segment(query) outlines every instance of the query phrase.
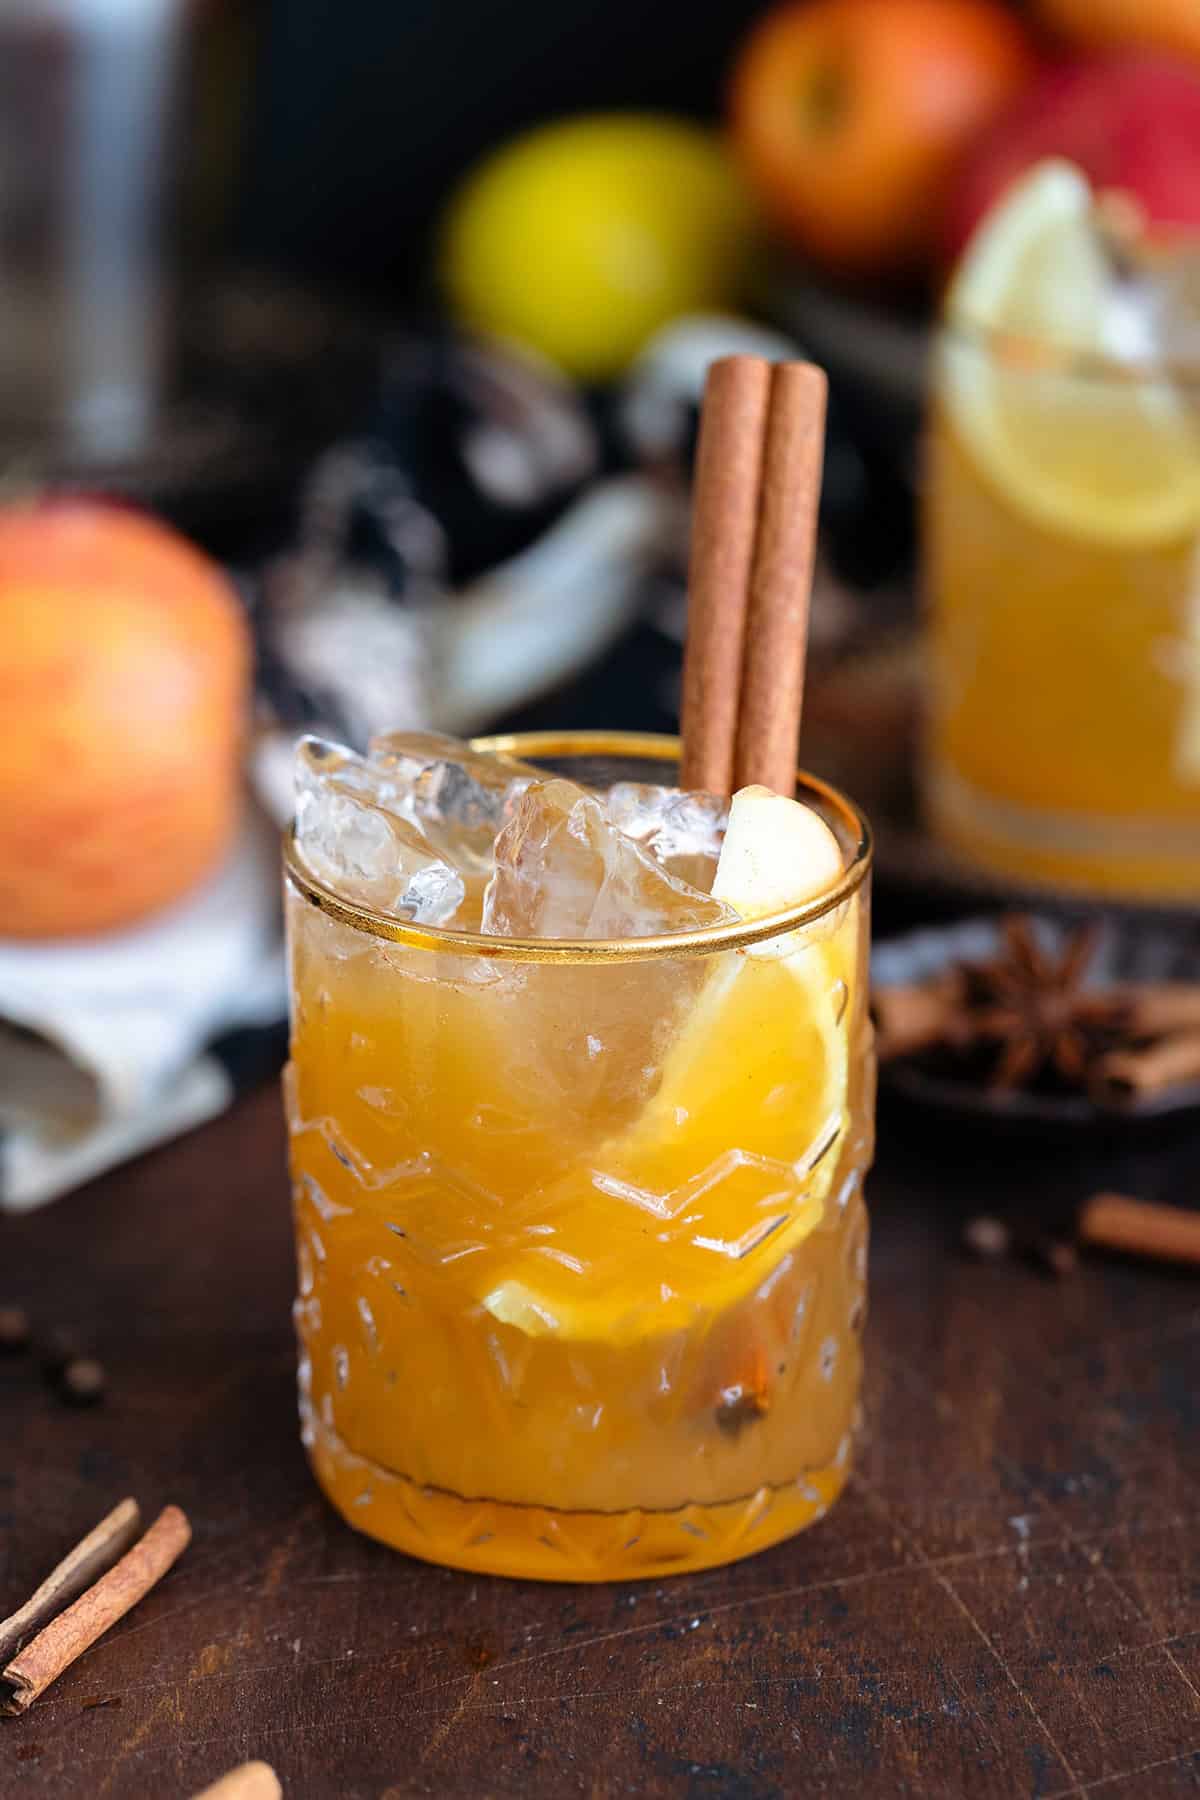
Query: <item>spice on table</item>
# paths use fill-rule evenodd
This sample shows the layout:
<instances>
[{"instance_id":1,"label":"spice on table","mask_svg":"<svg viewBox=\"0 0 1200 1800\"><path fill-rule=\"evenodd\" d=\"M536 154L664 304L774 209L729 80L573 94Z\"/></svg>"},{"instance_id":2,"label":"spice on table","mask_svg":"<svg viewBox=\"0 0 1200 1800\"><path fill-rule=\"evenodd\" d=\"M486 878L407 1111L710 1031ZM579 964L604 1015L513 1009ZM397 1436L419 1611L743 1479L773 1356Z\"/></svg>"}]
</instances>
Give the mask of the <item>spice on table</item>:
<instances>
[{"instance_id":1,"label":"spice on table","mask_svg":"<svg viewBox=\"0 0 1200 1800\"><path fill-rule=\"evenodd\" d=\"M265 1762L257 1760L247 1762L232 1770L216 1782L194 1796L194 1800L281 1800L283 1790L274 1770Z\"/></svg>"},{"instance_id":2,"label":"spice on table","mask_svg":"<svg viewBox=\"0 0 1200 1800\"><path fill-rule=\"evenodd\" d=\"M1079 1257L1076 1245L1065 1238L1039 1234L1032 1239L1025 1248L1028 1259L1045 1274L1057 1279L1067 1279L1078 1271Z\"/></svg>"},{"instance_id":3,"label":"spice on table","mask_svg":"<svg viewBox=\"0 0 1200 1800\"><path fill-rule=\"evenodd\" d=\"M0 1707L12 1714L24 1712L56 1678L145 1595L171 1567L190 1541L191 1527L184 1513L177 1506L167 1506L142 1538L62 1612L55 1616L0 1669Z\"/></svg>"},{"instance_id":4,"label":"spice on table","mask_svg":"<svg viewBox=\"0 0 1200 1800\"><path fill-rule=\"evenodd\" d=\"M117 1562L136 1540L141 1526L140 1513L136 1501L128 1497L109 1513L53 1570L24 1606L0 1623L0 1670L22 1646Z\"/></svg>"},{"instance_id":5,"label":"spice on table","mask_svg":"<svg viewBox=\"0 0 1200 1800\"><path fill-rule=\"evenodd\" d=\"M70 1404L81 1407L97 1404L103 1399L107 1384L106 1371L98 1360L88 1357L77 1357L70 1361L63 1370L60 1379L61 1396Z\"/></svg>"},{"instance_id":6,"label":"spice on table","mask_svg":"<svg viewBox=\"0 0 1200 1800\"><path fill-rule=\"evenodd\" d=\"M1075 1273L1078 1267L1078 1251L1072 1242L1021 1221L1015 1223L989 1216L979 1216L968 1221L962 1231L961 1244L964 1253L977 1260L999 1262L1018 1257L1025 1264L1057 1279L1064 1279Z\"/></svg>"},{"instance_id":7,"label":"spice on table","mask_svg":"<svg viewBox=\"0 0 1200 1800\"><path fill-rule=\"evenodd\" d=\"M0 1353L20 1351L28 1346L30 1339L30 1326L28 1317L24 1310L16 1306L4 1305L0 1307Z\"/></svg>"},{"instance_id":8,"label":"spice on table","mask_svg":"<svg viewBox=\"0 0 1200 1800\"><path fill-rule=\"evenodd\" d=\"M1086 1093L1099 1105L1120 1109L1149 1095L1200 1081L1200 983L1177 982L1091 986L1086 981L1100 945L1101 927L1095 921L1072 932L1056 954L1043 948L1030 918L1019 914L1003 920L998 954L982 961L961 961L928 982L877 988L872 1001L881 1061L917 1058L934 1073L977 1083L1000 1095L1020 1090Z\"/></svg>"},{"instance_id":9,"label":"spice on table","mask_svg":"<svg viewBox=\"0 0 1200 1800\"><path fill-rule=\"evenodd\" d=\"M1082 982L1099 946L1099 927L1094 923L1073 932L1057 957L1041 949L1029 918L1015 915L1002 921L1003 951L996 959L964 967L973 1002L975 1036L996 1045L997 1055L989 1083L995 1090L1008 1091L1028 1084L1047 1068L1070 1082L1079 1078L1089 1059L1089 1026L1115 1022L1116 1008L1109 1014L1103 1000L1082 997Z\"/></svg>"},{"instance_id":10,"label":"spice on table","mask_svg":"<svg viewBox=\"0 0 1200 1800\"><path fill-rule=\"evenodd\" d=\"M896 985L874 989L871 999L871 1011L876 1033L876 1050L881 1060L886 1061L927 1050L940 1043L965 1043L971 1034L965 1008L965 984L960 970L953 969L931 982L920 985Z\"/></svg>"},{"instance_id":11,"label":"spice on table","mask_svg":"<svg viewBox=\"0 0 1200 1800\"><path fill-rule=\"evenodd\" d=\"M1012 1235L1010 1227L1003 1221L990 1216L979 1216L968 1221L962 1232L962 1247L970 1255L980 1260L998 1260L1008 1257L1012 1248Z\"/></svg>"},{"instance_id":12,"label":"spice on table","mask_svg":"<svg viewBox=\"0 0 1200 1800\"><path fill-rule=\"evenodd\" d=\"M65 1327L53 1327L44 1334L39 1334L38 1346L44 1371L49 1378L56 1379L70 1362L86 1353L84 1347L76 1333Z\"/></svg>"},{"instance_id":13,"label":"spice on table","mask_svg":"<svg viewBox=\"0 0 1200 1800\"><path fill-rule=\"evenodd\" d=\"M1115 1193L1103 1192L1091 1197L1080 1210L1076 1234L1082 1244L1164 1262L1200 1266L1200 1211L1147 1202Z\"/></svg>"}]
</instances>

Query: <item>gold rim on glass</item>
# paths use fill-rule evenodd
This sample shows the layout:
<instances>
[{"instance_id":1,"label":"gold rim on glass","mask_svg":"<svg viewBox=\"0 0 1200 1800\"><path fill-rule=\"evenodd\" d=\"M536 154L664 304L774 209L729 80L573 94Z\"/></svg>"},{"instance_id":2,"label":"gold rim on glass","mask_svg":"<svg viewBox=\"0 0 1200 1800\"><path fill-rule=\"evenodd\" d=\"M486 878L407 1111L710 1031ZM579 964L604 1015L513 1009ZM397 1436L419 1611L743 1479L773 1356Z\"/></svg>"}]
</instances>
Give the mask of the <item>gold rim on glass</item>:
<instances>
[{"instance_id":1,"label":"gold rim on glass","mask_svg":"<svg viewBox=\"0 0 1200 1800\"><path fill-rule=\"evenodd\" d=\"M871 831L863 815L834 786L799 770L796 786L835 817L855 847L839 883L817 897L763 918L731 925L715 925L683 932L625 939L537 939L493 936L394 919L341 897L305 868L295 844L294 825L285 834L283 852L287 879L309 903L341 924L383 940L418 948L524 962L606 962L703 955L755 944L815 922L847 901L862 885L872 861ZM580 731L519 733L470 739L472 750L532 761L549 758L601 756L636 761L678 761L679 739L663 734Z\"/></svg>"}]
</instances>

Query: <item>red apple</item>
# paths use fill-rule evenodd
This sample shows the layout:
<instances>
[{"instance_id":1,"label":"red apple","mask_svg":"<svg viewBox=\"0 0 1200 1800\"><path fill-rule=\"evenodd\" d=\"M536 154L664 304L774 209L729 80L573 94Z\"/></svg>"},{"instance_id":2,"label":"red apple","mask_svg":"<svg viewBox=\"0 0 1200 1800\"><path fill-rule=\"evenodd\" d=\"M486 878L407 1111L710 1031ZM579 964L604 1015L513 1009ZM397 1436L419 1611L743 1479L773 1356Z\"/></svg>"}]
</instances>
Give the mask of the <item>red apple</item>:
<instances>
[{"instance_id":1,"label":"red apple","mask_svg":"<svg viewBox=\"0 0 1200 1800\"><path fill-rule=\"evenodd\" d=\"M1159 239L1200 234L1200 70L1154 54L1124 54L1075 60L1050 67L972 146L961 163L951 190L945 217L944 242L951 262L957 259L977 223L1010 184L1030 166L1048 157L1062 156L1078 166L1098 193L1116 190L1129 194L1138 202L1150 234Z\"/></svg>"},{"instance_id":2,"label":"red apple","mask_svg":"<svg viewBox=\"0 0 1200 1800\"><path fill-rule=\"evenodd\" d=\"M731 79L730 114L735 151L768 216L786 240L835 271L861 275L924 267L935 252L946 181L965 145L1023 89L1037 65L1027 30L1000 0L782 0L756 21L736 60Z\"/></svg>"},{"instance_id":3,"label":"red apple","mask_svg":"<svg viewBox=\"0 0 1200 1800\"><path fill-rule=\"evenodd\" d=\"M7 736L0 766L0 937L44 937L90 933L126 925L178 898L210 871L228 845L239 807L240 747L247 711L251 643L241 604L221 571L184 539L146 515L80 498L0 508L0 708Z\"/></svg>"}]
</instances>

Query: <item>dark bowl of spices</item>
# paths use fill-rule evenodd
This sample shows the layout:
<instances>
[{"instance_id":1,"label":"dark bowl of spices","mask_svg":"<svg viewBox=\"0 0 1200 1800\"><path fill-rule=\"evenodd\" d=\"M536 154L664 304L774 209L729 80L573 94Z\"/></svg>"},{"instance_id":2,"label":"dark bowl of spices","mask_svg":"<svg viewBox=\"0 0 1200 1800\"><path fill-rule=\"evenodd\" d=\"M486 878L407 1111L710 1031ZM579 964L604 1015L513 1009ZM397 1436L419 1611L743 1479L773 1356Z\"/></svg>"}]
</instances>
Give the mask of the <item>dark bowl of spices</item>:
<instances>
[{"instance_id":1,"label":"dark bowl of spices","mask_svg":"<svg viewBox=\"0 0 1200 1800\"><path fill-rule=\"evenodd\" d=\"M872 960L872 998L883 1090L939 1111L1013 1127L1075 1129L1138 1123L1200 1108L1200 930L1149 931L1123 919L1094 917L1078 922L1021 913L918 931L876 946Z\"/></svg>"}]
</instances>

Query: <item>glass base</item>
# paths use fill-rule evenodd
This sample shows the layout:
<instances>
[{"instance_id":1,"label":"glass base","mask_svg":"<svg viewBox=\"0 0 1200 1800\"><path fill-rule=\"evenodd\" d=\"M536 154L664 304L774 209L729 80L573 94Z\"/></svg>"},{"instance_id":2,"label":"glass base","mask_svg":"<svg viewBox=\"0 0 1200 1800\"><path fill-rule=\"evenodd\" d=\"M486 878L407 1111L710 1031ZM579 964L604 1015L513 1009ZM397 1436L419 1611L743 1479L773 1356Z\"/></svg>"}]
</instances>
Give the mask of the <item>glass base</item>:
<instances>
[{"instance_id":1,"label":"glass base","mask_svg":"<svg viewBox=\"0 0 1200 1800\"><path fill-rule=\"evenodd\" d=\"M477 1573L568 1582L623 1581L699 1570L748 1557L820 1521L845 1485L850 1465L848 1438L836 1463L777 1487L766 1486L729 1502L687 1506L673 1511L568 1511L461 1497L448 1491L421 1486L352 1452L330 1428L311 1419L306 1434L309 1457L317 1479L326 1496L351 1526L413 1557Z\"/></svg>"},{"instance_id":2,"label":"glass base","mask_svg":"<svg viewBox=\"0 0 1200 1800\"><path fill-rule=\"evenodd\" d=\"M934 833L968 860L998 876L1017 883L1130 901L1192 902L1200 892L1200 795L1194 823L1148 815L1137 819L1028 808L991 796L942 765L925 774L926 811Z\"/></svg>"}]
</instances>

